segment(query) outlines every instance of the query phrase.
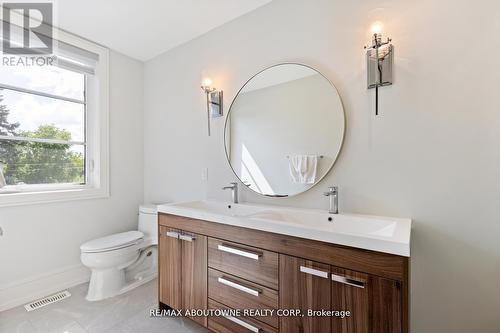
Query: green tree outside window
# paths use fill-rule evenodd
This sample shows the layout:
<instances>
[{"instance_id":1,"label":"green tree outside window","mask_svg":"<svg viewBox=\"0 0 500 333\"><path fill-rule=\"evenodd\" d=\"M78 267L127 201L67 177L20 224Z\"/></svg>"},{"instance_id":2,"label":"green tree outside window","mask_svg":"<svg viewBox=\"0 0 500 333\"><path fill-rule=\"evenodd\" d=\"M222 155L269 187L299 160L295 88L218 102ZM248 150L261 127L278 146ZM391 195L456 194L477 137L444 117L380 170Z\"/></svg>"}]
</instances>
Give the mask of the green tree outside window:
<instances>
[{"instance_id":1,"label":"green tree outside window","mask_svg":"<svg viewBox=\"0 0 500 333\"><path fill-rule=\"evenodd\" d=\"M5 164L4 171L5 180L8 185L29 184L72 183L85 183L84 166L84 155L71 150L70 144L54 144L0 139L0 160ZM10 123L8 119L9 113L7 106L3 104L3 97L0 93L0 135L8 135L21 137L34 138L53 139L71 141L71 133L64 129L61 129L52 124L47 124L41 125L34 131L19 131L20 123Z\"/></svg>"}]
</instances>

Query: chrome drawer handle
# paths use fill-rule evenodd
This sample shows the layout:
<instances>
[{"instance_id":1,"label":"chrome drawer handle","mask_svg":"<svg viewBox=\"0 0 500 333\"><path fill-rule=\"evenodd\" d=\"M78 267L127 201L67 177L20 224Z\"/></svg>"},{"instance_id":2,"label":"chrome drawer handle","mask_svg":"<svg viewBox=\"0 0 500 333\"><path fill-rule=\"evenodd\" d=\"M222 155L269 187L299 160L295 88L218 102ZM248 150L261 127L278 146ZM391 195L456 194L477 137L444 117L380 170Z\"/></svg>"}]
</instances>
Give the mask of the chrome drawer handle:
<instances>
[{"instance_id":1,"label":"chrome drawer handle","mask_svg":"<svg viewBox=\"0 0 500 333\"><path fill-rule=\"evenodd\" d=\"M250 251L248 250L243 250L227 246L228 245L219 244L217 247L218 250L229 253L257 260L262 256L262 253Z\"/></svg>"},{"instance_id":2,"label":"chrome drawer handle","mask_svg":"<svg viewBox=\"0 0 500 333\"><path fill-rule=\"evenodd\" d=\"M301 272L324 278L328 279L328 272L320 271L322 270L313 269L308 267L302 266L300 266L300 272Z\"/></svg>"},{"instance_id":3,"label":"chrome drawer handle","mask_svg":"<svg viewBox=\"0 0 500 333\"><path fill-rule=\"evenodd\" d=\"M262 291L258 290L244 286L235 282L229 280L223 277L218 277L218 282L222 284L233 288L244 292L254 296L258 297L261 292Z\"/></svg>"},{"instance_id":4,"label":"chrome drawer handle","mask_svg":"<svg viewBox=\"0 0 500 333\"><path fill-rule=\"evenodd\" d=\"M168 231L165 235L169 237L175 238L177 239L179 238L179 234L178 232Z\"/></svg>"},{"instance_id":5,"label":"chrome drawer handle","mask_svg":"<svg viewBox=\"0 0 500 333\"><path fill-rule=\"evenodd\" d=\"M261 329L252 325L249 324L235 317L227 315L228 316L224 316L224 318L251 331L252 332L258 333L261 332Z\"/></svg>"},{"instance_id":6,"label":"chrome drawer handle","mask_svg":"<svg viewBox=\"0 0 500 333\"><path fill-rule=\"evenodd\" d=\"M364 288L364 282L338 275L334 274L333 273L331 277L332 281L333 281L348 285L353 286L359 288Z\"/></svg>"},{"instance_id":7,"label":"chrome drawer handle","mask_svg":"<svg viewBox=\"0 0 500 333\"><path fill-rule=\"evenodd\" d=\"M180 234L179 237L180 240L189 241L191 242L195 240L196 238L196 237L186 234Z\"/></svg>"}]
</instances>

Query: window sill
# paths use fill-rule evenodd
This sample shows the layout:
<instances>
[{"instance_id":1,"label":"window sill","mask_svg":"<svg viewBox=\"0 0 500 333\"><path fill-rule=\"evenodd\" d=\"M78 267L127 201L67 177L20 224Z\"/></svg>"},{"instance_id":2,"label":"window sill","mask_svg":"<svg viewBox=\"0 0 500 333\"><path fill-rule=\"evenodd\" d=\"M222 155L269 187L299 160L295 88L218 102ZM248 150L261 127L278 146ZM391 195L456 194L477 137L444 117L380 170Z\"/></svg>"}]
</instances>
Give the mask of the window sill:
<instances>
[{"instance_id":1,"label":"window sill","mask_svg":"<svg viewBox=\"0 0 500 333\"><path fill-rule=\"evenodd\" d=\"M37 204L56 202L60 202L78 200L104 198L109 197L109 191L105 188L98 188L82 185L52 186L40 185L30 186L22 185L20 186L6 186L0 189L0 207Z\"/></svg>"}]
</instances>

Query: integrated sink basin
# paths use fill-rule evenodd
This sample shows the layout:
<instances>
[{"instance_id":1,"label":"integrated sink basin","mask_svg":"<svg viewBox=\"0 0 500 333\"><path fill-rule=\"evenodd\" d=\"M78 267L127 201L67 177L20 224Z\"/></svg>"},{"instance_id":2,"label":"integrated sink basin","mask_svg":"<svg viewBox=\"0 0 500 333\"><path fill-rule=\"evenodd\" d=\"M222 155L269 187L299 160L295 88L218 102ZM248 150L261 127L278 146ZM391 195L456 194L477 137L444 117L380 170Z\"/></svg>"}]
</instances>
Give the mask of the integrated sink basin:
<instances>
[{"instance_id":1,"label":"integrated sink basin","mask_svg":"<svg viewBox=\"0 0 500 333\"><path fill-rule=\"evenodd\" d=\"M250 204L237 204L215 201L191 201L157 206L159 212L202 220L298 237L381 252L410 257L410 247L411 219L397 218L352 214L330 214L326 211L309 209L301 209L277 206Z\"/></svg>"},{"instance_id":2,"label":"integrated sink basin","mask_svg":"<svg viewBox=\"0 0 500 333\"><path fill-rule=\"evenodd\" d=\"M262 211L259 207L251 206L252 205L235 204L223 202L211 201L193 201L191 202L185 202L166 205L170 210L174 210L178 209L181 215L186 209L190 210L194 210L199 213L203 212L215 214L219 214L233 216L246 216Z\"/></svg>"}]
</instances>

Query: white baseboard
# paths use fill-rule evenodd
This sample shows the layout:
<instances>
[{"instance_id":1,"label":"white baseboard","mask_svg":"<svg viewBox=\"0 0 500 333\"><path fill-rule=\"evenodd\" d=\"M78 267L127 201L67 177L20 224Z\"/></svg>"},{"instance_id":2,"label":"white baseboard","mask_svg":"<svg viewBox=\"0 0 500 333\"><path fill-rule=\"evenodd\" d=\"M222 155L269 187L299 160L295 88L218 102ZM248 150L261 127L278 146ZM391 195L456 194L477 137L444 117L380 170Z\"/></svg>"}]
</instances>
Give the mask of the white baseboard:
<instances>
[{"instance_id":1,"label":"white baseboard","mask_svg":"<svg viewBox=\"0 0 500 333\"><path fill-rule=\"evenodd\" d=\"M90 270L80 264L71 266L17 282L6 285L0 286L0 312L44 297L57 292L63 289L69 288L82 283L88 282L90 277Z\"/></svg>"}]
</instances>

